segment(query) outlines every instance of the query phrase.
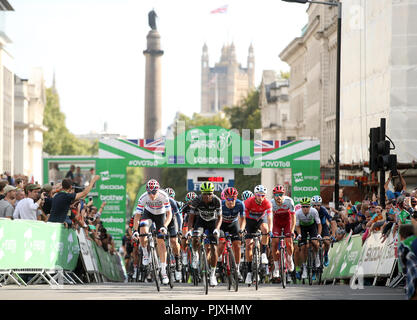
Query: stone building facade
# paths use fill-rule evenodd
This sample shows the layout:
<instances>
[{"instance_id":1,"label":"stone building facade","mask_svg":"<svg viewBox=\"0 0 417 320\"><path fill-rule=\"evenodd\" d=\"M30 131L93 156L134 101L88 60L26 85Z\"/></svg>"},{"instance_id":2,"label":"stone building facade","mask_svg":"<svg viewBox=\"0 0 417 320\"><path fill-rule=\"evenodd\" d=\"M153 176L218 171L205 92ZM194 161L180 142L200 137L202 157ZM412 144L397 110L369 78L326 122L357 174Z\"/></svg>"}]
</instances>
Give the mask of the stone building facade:
<instances>
[{"instance_id":1,"label":"stone building facade","mask_svg":"<svg viewBox=\"0 0 417 320\"><path fill-rule=\"evenodd\" d=\"M380 118L386 118L387 126L387 135L394 141L396 148L393 152L397 154L398 162L407 163L417 160L417 131L414 121L417 117L416 101L417 93L417 55L415 30L417 29L417 2L404 0L343 0L342 21L340 147L340 164L362 164L369 160L369 129L380 125ZM301 36L294 39L278 56L289 65L291 70L289 93L290 109L301 114L301 124L304 128L301 136L321 139L321 166L332 165L335 157L335 128L337 41L337 8L318 4L310 4L307 9L308 23L303 29Z\"/></svg>"},{"instance_id":2,"label":"stone building facade","mask_svg":"<svg viewBox=\"0 0 417 320\"><path fill-rule=\"evenodd\" d=\"M43 124L43 119L46 102L45 87L42 69L38 68L34 68L31 73L29 79L22 79L15 75L15 89L14 98L15 102L14 125L14 173L26 175L30 177L33 175L35 181L42 181L42 162L43 134L47 129Z\"/></svg>"},{"instance_id":3,"label":"stone building facade","mask_svg":"<svg viewBox=\"0 0 417 320\"><path fill-rule=\"evenodd\" d=\"M209 66L208 46L204 43L201 64L201 114L212 114L222 110L224 106L230 106L237 105L242 99L246 98L249 92L255 88L255 62L253 46L251 44L248 51L247 67L243 68L236 60L236 50L233 43L230 45L224 45L222 49L220 61L213 67Z\"/></svg>"}]
</instances>

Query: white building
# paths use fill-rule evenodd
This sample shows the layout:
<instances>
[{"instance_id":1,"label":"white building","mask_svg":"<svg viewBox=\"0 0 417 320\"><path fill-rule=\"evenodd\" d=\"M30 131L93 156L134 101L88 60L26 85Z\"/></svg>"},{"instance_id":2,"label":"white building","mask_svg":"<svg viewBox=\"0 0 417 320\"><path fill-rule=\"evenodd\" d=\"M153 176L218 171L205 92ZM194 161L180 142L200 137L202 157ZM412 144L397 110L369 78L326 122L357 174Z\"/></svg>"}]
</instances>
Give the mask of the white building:
<instances>
[{"instance_id":1,"label":"white building","mask_svg":"<svg viewBox=\"0 0 417 320\"><path fill-rule=\"evenodd\" d=\"M33 176L35 181L42 181L42 162L43 134L47 129L43 124L43 118L46 101L44 80L42 68L34 68L31 73L29 79L21 79L15 75L15 91L14 95L15 101L14 134L14 174L22 174L30 177Z\"/></svg>"},{"instance_id":2,"label":"white building","mask_svg":"<svg viewBox=\"0 0 417 320\"><path fill-rule=\"evenodd\" d=\"M13 172L13 160L14 138L13 132L14 122L14 75L13 58L7 50L7 44L11 44L11 41L6 34L6 19L7 11L13 11L13 9L6 0L0 0L0 172L7 171L11 173Z\"/></svg>"}]
</instances>

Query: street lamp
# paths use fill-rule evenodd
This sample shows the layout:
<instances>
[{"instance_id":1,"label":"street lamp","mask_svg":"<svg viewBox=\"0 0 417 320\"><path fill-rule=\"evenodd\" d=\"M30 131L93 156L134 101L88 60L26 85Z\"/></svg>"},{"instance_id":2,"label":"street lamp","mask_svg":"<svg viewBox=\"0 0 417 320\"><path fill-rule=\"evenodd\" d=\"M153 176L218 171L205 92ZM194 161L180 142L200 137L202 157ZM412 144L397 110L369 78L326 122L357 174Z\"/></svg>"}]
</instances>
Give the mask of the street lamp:
<instances>
[{"instance_id":1,"label":"street lamp","mask_svg":"<svg viewBox=\"0 0 417 320\"><path fill-rule=\"evenodd\" d=\"M286 2L301 3L303 4L308 3L329 5L338 7L338 17L337 40L337 70L336 99L336 126L335 149L335 186L334 190L335 202L335 209L339 211L339 182L340 152L340 94L341 54L341 37L342 15L342 2L315 1L305 0L281 0Z\"/></svg>"}]
</instances>

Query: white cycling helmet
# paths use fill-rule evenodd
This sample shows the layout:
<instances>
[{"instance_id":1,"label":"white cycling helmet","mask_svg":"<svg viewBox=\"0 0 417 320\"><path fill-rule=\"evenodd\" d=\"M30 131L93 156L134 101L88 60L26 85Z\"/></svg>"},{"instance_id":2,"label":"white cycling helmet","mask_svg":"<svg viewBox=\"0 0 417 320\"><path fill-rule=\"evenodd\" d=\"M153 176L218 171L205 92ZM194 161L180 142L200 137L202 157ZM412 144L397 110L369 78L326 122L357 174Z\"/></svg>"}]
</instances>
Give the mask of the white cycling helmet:
<instances>
[{"instance_id":1,"label":"white cycling helmet","mask_svg":"<svg viewBox=\"0 0 417 320\"><path fill-rule=\"evenodd\" d=\"M254 193L256 194L257 193L266 194L267 192L267 188L265 186L261 185L257 185L254 189Z\"/></svg>"},{"instance_id":2,"label":"white cycling helmet","mask_svg":"<svg viewBox=\"0 0 417 320\"><path fill-rule=\"evenodd\" d=\"M314 204L321 205L322 203L322 198L318 195L314 196L311 199L311 200L312 205L316 205Z\"/></svg>"}]
</instances>

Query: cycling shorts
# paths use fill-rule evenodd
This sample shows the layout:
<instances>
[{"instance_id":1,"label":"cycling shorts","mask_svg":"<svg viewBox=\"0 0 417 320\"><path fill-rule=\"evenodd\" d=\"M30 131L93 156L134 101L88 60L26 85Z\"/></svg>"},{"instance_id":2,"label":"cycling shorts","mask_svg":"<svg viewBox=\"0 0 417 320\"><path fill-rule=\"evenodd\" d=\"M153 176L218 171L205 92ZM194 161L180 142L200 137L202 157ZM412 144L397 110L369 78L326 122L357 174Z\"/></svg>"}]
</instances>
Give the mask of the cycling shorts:
<instances>
[{"instance_id":1,"label":"cycling shorts","mask_svg":"<svg viewBox=\"0 0 417 320\"><path fill-rule=\"evenodd\" d=\"M303 245L304 244L307 242L307 234L309 233L310 238L314 238L317 237L318 232L316 223L311 224L313 225L307 226L300 226L301 232L301 240L299 241L299 245Z\"/></svg>"},{"instance_id":2,"label":"cycling shorts","mask_svg":"<svg viewBox=\"0 0 417 320\"><path fill-rule=\"evenodd\" d=\"M231 240L233 241L240 240L239 232L240 230L239 222L237 221L233 221L235 222L227 223L223 222L221 226L220 237L221 238L225 238L225 234L226 232L232 235Z\"/></svg>"},{"instance_id":3,"label":"cycling shorts","mask_svg":"<svg viewBox=\"0 0 417 320\"><path fill-rule=\"evenodd\" d=\"M213 232L216 226L217 220L206 221L200 218L200 216L197 216L197 217L193 232L195 235L197 231L199 233L197 234L206 233L208 236L208 241L204 242L207 244L208 243L215 245L219 244L218 243L218 239L213 234Z\"/></svg>"},{"instance_id":4,"label":"cycling shorts","mask_svg":"<svg viewBox=\"0 0 417 320\"><path fill-rule=\"evenodd\" d=\"M258 220L251 219L247 218L246 221L246 227L245 229L248 234L255 233L257 233L263 223L267 224L267 219L266 214L264 217ZM251 239L254 237L250 235L246 235L245 238L246 239Z\"/></svg>"}]
</instances>

